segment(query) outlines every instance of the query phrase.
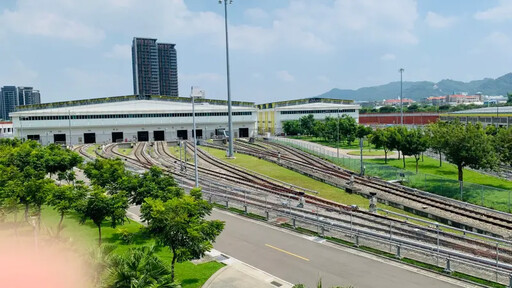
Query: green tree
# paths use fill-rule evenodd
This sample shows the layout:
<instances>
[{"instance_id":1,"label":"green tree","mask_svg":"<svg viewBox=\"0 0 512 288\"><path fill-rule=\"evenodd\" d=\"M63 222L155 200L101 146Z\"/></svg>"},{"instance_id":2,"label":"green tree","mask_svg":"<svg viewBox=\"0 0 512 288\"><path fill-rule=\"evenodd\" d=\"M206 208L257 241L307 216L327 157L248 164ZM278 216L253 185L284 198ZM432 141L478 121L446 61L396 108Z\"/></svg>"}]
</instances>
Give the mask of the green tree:
<instances>
[{"instance_id":1,"label":"green tree","mask_svg":"<svg viewBox=\"0 0 512 288\"><path fill-rule=\"evenodd\" d=\"M425 132L429 139L429 147L436 151L439 156L439 167L442 167L442 153L445 146L445 142L447 130L447 123L443 121L437 121L426 126Z\"/></svg>"},{"instance_id":2,"label":"green tree","mask_svg":"<svg viewBox=\"0 0 512 288\"><path fill-rule=\"evenodd\" d=\"M470 123L464 125L457 121L448 125L443 151L448 161L457 166L458 170L458 178L462 190L463 172L463 167L470 167L474 169L495 168L499 162L498 157L492 142L492 136L487 135L482 127L479 123L475 125Z\"/></svg>"},{"instance_id":3,"label":"green tree","mask_svg":"<svg viewBox=\"0 0 512 288\"><path fill-rule=\"evenodd\" d=\"M303 132L302 134L307 135L313 135L313 129L315 125L315 121L316 122L313 115L311 114L307 115L306 115L299 118L300 126L300 127Z\"/></svg>"},{"instance_id":4,"label":"green tree","mask_svg":"<svg viewBox=\"0 0 512 288\"><path fill-rule=\"evenodd\" d=\"M43 148L44 158L43 156L43 162L45 167L45 171L51 176L56 173L69 171L83 161L83 158L76 153L70 150L64 149L60 146L56 144L51 144Z\"/></svg>"},{"instance_id":5,"label":"green tree","mask_svg":"<svg viewBox=\"0 0 512 288\"><path fill-rule=\"evenodd\" d=\"M155 166L152 166L149 171L145 172L140 178L137 178L137 185L136 189L125 189L127 190L132 190L126 192L130 192L130 203L137 205L141 205L145 198L149 198L160 199L164 201L168 200L172 198L183 196L183 191L171 176L167 175L159 168Z\"/></svg>"},{"instance_id":6,"label":"green tree","mask_svg":"<svg viewBox=\"0 0 512 288\"><path fill-rule=\"evenodd\" d=\"M389 113L396 112L397 110L397 108L393 106L384 106L379 108L379 113Z\"/></svg>"},{"instance_id":7,"label":"green tree","mask_svg":"<svg viewBox=\"0 0 512 288\"><path fill-rule=\"evenodd\" d=\"M403 138L402 149L403 156L414 156L416 163L416 175L418 172L418 163L420 159L421 154L428 149L428 136L426 136L423 130L419 128L407 130L405 137ZM405 169L405 157L403 157L404 165Z\"/></svg>"},{"instance_id":8,"label":"green tree","mask_svg":"<svg viewBox=\"0 0 512 288\"><path fill-rule=\"evenodd\" d=\"M379 128L374 131L371 134L369 139L370 143L374 145L377 149L383 149L385 154L385 162L387 165L387 156L389 151L393 149L393 146L391 146L391 142L389 140L389 130L387 129L381 129Z\"/></svg>"},{"instance_id":9,"label":"green tree","mask_svg":"<svg viewBox=\"0 0 512 288\"><path fill-rule=\"evenodd\" d=\"M126 215L126 209L129 207L127 198L123 193L119 193L112 195L107 195L105 189L98 186L93 186L93 190L89 194L86 199L77 205L76 210L80 216L80 223L83 224L89 219L93 221L93 222L98 228L99 237L98 244L101 245L102 236L101 231L101 225L108 218L110 219L111 227L115 228L118 225L124 223Z\"/></svg>"},{"instance_id":10,"label":"green tree","mask_svg":"<svg viewBox=\"0 0 512 288\"><path fill-rule=\"evenodd\" d=\"M302 133L299 120L291 120L283 122L283 132L287 134L285 135L297 135Z\"/></svg>"},{"instance_id":11,"label":"green tree","mask_svg":"<svg viewBox=\"0 0 512 288\"><path fill-rule=\"evenodd\" d=\"M81 203L85 198L87 194L88 190L86 186L82 185L63 185L55 188L49 196L48 203L50 205L60 214L60 220L58 224L57 231L56 235L59 236L62 229L62 225L65 215L67 214L76 207L77 203Z\"/></svg>"},{"instance_id":12,"label":"green tree","mask_svg":"<svg viewBox=\"0 0 512 288\"><path fill-rule=\"evenodd\" d=\"M341 138L347 142L347 144L351 144L356 138L357 126L357 124L354 118L345 114L341 117L339 119L339 126Z\"/></svg>"},{"instance_id":13,"label":"green tree","mask_svg":"<svg viewBox=\"0 0 512 288\"><path fill-rule=\"evenodd\" d=\"M166 288L181 287L171 280L171 272L169 268L156 254L155 246L145 246L134 248L124 255L113 255L110 267L108 267L104 287L109 288L135 288L158 287Z\"/></svg>"},{"instance_id":14,"label":"green tree","mask_svg":"<svg viewBox=\"0 0 512 288\"><path fill-rule=\"evenodd\" d=\"M493 140L495 149L498 154L500 162L505 163L512 166L512 128L510 127L506 129L504 128L500 128Z\"/></svg>"},{"instance_id":15,"label":"green tree","mask_svg":"<svg viewBox=\"0 0 512 288\"><path fill-rule=\"evenodd\" d=\"M201 257L204 253L212 248L212 243L221 232L224 226L224 222L217 220L208 221L203 218L211 212L212 207L207 201L200 199L201 193L196 191L192 196L184 196L164 201L157 199L147 198L141 208L142 219L148 222L148 230L158 239L160 243L168 247L173 254L171 264L171 281L174 281L174 268L176 262L181 262Z\"/></svg>"},{"instance_id":16,"label":"green tree","mask_svg":"<svg viewBox=\"0 0 512 288\"><path fill-rule=\"evenodd\" d=\"M507 104L512 104L512 92L508 92L510 93L507 93Z\"/></svg>"},{"instance_id":17,"label":"green tree","mask_svg":"<svg viewBox=\"0 0 512 288\"><path fill-rule=\"evenodd\" d=\"M109 194L115 194L121 191L125 191L129 193L135 190L138 184L135 176L125 169L125 165L121 159L97 159L95 161L87 163L84 168L84 172L93 185L97 185L106 189Z\"/></svg>"},{"instance_id":18,"label":"green tree","mask_svg":"<svg viewBox=\"0 0 512 288\"><path fill-rule=\"evenodd\" d=\"M388 145L391 149L392 150L397 150L398 154L398 159L400 159L400 155L403 147L402 146L403 141L402 140L406 133L406 128L402 126L394 126L390 127L387 127L386 130L388 131L388 135L387 139L388 141ZM404 167L405 169L405 165L404 163Z\"/></svg>"}]
</instances>

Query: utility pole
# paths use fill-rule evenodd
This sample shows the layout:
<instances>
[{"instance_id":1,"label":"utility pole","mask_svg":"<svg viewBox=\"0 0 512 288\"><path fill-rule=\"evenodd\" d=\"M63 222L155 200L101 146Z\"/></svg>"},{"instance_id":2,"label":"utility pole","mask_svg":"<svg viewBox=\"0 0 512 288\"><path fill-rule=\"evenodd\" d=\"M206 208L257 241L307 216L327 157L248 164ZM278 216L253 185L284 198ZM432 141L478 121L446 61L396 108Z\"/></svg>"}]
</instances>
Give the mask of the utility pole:
<instances>
[{"instance_id":1,"label":"utility pole","mask_svg":"<svg viewBox=\"0 0 512 288\"><path fill-rule=\"evenodd\" d=\"M229 52L228 29L228 19L227 8L228 0L219 0L219 4L224 3L225 23L225 28L226 56L227 78L227 85L228 107L228 127L229 133L228 155L229 159L234 157L233 146L233 135L232 112L231 92L230 89L230 79L229 56ZM231 4L233 0L229 0L229 4Z\"/></svg>"},{"instance_id":2,"label":"utility pole","mask_svg":"<svg viewBox=\"0 0 512 288\"><path fill-rule=\"evenodd\" d=\"M195 116L195 102L194 100L195 96L193 93L193 87L191 87L192 108L193 120L193 130L194 150L194 160L195 180L195 187L199 187L198 169L197 156L197 134Z\"/></svg>"},{"instance_id":3,"label":"utility pole","mask_svg":"<svg viewBox=\"0 0 512 288\"><path fill-rule=\"evenodd\" d=\"M339 108L337 111L337 161L339 161L339 151L340 139L339 122L340 118L339 117Z\"/></svg>"},{"instance_id":4,"label":"utility pole","mask_svg":"<svg viewBox=\"0 0 512 288\"><path fill-rule=\"evenodd\" d=\"M401 119L401 123L402 127L404 125L403 118L403 76L402 78L404 70L405 69L401 68L399 69L400 75L400 103Z\"/></svg>"},{"instance_id":5,"label":"utility pole","mask_svg":"<svg viewBox=\"0 0 512 288\"><path fill-rule=\"evenodd\" d=\"M70 110L68 110L68 116L69 132L69 147L73 146L72 145L71 134L71 117Z\"/></svg>"}]
</instances>

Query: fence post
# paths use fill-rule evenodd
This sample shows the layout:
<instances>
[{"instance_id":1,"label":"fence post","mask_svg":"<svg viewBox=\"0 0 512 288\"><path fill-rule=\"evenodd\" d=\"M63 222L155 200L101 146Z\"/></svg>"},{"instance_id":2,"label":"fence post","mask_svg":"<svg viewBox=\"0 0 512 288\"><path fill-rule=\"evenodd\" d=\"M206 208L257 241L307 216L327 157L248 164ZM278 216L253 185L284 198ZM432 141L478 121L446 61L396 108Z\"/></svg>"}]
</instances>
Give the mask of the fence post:
<instances>
[{"instance_id":1,"label":"fence post","mask_svg":"<svg viewBox=\"0 0 512 288\"><path fill-rule=\"evenodd\" d=\"M228 202L230 201L226 200L225 203L225 207L228 208L229 208L229 206Z\"/></svg>"},{"instance_id":2,"label":"fence post","mask_svg":"<svg viewBox=\"0 0 512 288\"><path fill-rule=\"evenodd\" d=\"M292 220L294 230L296 227L296 219L294 218Z\"/></svg>"},{"instance_id":3,"label":"fence post","mask_svg":"<svg viewBox=\"0 0 512 288\"><path fill-rule=\"evenodd\" d=\"M401 244L398 244L397 246L395 258L400 259L401 259Z\"/></svg>"},{"instance_id":4,"label":"fence post","mask_svg":"<svg viewBox=\"0 0 512 288\"><path fill-rule=\"evenodd\" d=\"M355 247L359 247L359 236L357 233L355 236L355 241L354 245Z\"/></svg>"},{"instance_id":5,"label":"fence post","mask_svg":"<svg viewBox=\"0 0 512 288\"><path fill-rule=\"evenodd\" d=\"M510 274L509 277L509 284L507 288L512 288L512 274Z\"/></svg>"},{"instance_id":6,"label":"fence post","mask_svg":"<svg viewBox=\"0 0 512 288\"><path fill-rule=\"evenodd\" d=\"M265 211L266 215L266 219L268 222L269 218L269 211L267 211L269 210Z\"/></svg>"},{"instance_id":7,"label":"fence post","mask_svg":"<svg viewBox=\"0 0 512 288\"><path fill-rule=\"evenodd\" d=\"M446 266L444 270L444 272L451 274L452 270L451 269L451 261L449 257L448 257L446 261Z\"/></svg>"},{"instance_id":8,"label":"fence post","mask_svg":"<svg viewBox=\"0 0 512 288\"><path fill-rule=\"evenodd\" d=\"M511 213L511 191L509 191L508 196L508 212Z\"/></svg>"}]
</instances>

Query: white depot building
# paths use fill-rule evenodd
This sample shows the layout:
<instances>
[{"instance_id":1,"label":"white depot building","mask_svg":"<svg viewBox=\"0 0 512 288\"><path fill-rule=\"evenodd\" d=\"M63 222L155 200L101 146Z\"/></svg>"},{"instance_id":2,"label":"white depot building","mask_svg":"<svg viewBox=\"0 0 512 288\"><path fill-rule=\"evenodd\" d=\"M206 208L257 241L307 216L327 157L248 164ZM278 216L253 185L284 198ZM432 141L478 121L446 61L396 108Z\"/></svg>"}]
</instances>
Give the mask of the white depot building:
<instances>
[{"instance_id":1,"label":"white depot building","mask_svg":"<svg viewBox=\"0 0 512 288\"><path fill-rule=\"evenodd\" d=\"M102 143L140 141L165 141L181 139L191 139L193 135L192 107L191 98L160 96L118 96L105 98L22 106L15 112L10 114L13 122L15 137L35 140L45 145L51 143L72 144ZM224 133L228 128L228 112L227 101L206 99L196 99L195 108L197 138L211 138ZM253 103L233 101L232 110L234 137L245 137L254 136L257 132L257 110Z\"/></svg>"},{"instance_id":2,"label":"white depot building","mask_svg":"<svg viewBox=\"0 0 512 288\"><path fill-rule=\"evenodd\" d=\"M282 127L284 122L292 120L297 120L302 117L311 114L317 120L323 120L327 117L340 117L344 114L354 118L358 123L360 106L355 104L353 100L348 100L324 98L314 98L309 98L296 100L292 100L262 104L257 105L258 109L258 130L259 134L269 133L273 135L278 135L283 133Z\"/></svg>"}]
</instances>

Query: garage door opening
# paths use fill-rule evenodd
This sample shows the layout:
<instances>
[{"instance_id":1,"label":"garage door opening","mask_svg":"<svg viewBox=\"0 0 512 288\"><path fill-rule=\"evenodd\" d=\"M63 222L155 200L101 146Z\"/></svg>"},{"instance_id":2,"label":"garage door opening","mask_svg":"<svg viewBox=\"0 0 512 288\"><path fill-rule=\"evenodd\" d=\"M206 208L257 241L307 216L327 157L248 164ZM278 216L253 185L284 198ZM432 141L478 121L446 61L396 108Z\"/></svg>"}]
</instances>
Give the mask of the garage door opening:
<instances>
[{"instance_id":1,"label":"garage door opening","mask_svg":"<svg viewBox=\"0 0 512 288\"><path fill-rule=\"evenodd\" d=\"M186 130L177 130L177 135L178 139L187 140L188 140L188 131Z\"/></svg>"},{"instance_id":2,"label":"garage door opening","mask_svg":"<svg viewBox=\"0 0 512 288\"><path fill-rule=\"evenodd\" d=\"M197 137L197 139L202 139L203 135L203 133L202 129L196 129ZM194 136L194 132L192 129L193 134Z\"/></svg>"},{"instance_id":3,"label":"garage door opening","mask_svg":"<svg viewBox=\"0 0 512 288\"><path fill-rule=\"evenodd\" d=\"M249 136L249 128L239 128L239 137L244 138L250 137Z\"/></svg>"},{"instance_id":4,"label":"garage door opening","mask_svg":"<svg viewBox=\"0 0 512 288\"><path fill-rule=\"evenodd\" d=\"M123 142L123 132L112 132L112 142L116 143L119 142Z\"/></svg>"},{"instance_id":5,"label":"garage door opening","mask_svg":"<svg viewBox=\"0 0 512 288\"><path fill-rule=\"evenodd\" d=\"M165 141L165 136L164 131L154 131L153 134L154 134L153 136L155 141Z\"/></svg>"},{"instance_id":6,"label":"garage door opening","mask_svg":"<svg viewBox=\"0 0 512 288\"><path fill-rule=\"evenodd\" d=\"M54 134L54 143L59 144L66 144L66 134Z\"/></svg>"},{"instance_id":7,"label":"garage door opening","mask_svg":"<svg viewBox=\"0 0 512 288\"><path fill-rule=\"evenodd\" d=\"M95 133L84 133L84 144L92 144L96 143L96 137Z\"/></svg>"},{"instance_id":8,"label":"garage door opening","mask_svg":"<svg viewBox=\"0 0 512 288\"><path fill-rule=\"evenodd\" d=\"M38 141L39 143L40 139L40 135L27 135L27 139L30 140Z\"/></svg>"},{"instance_id":9,"label":"garage door opening","mask_svg":"<svg viewBox=\"0 0 512 288\"><path fill-rule=\"evenodd\" d=\"M149 141L149 132L147 131L138 131L137 134L137 138L139 142L145 142Z\"/></svg>"}]
</instances>

